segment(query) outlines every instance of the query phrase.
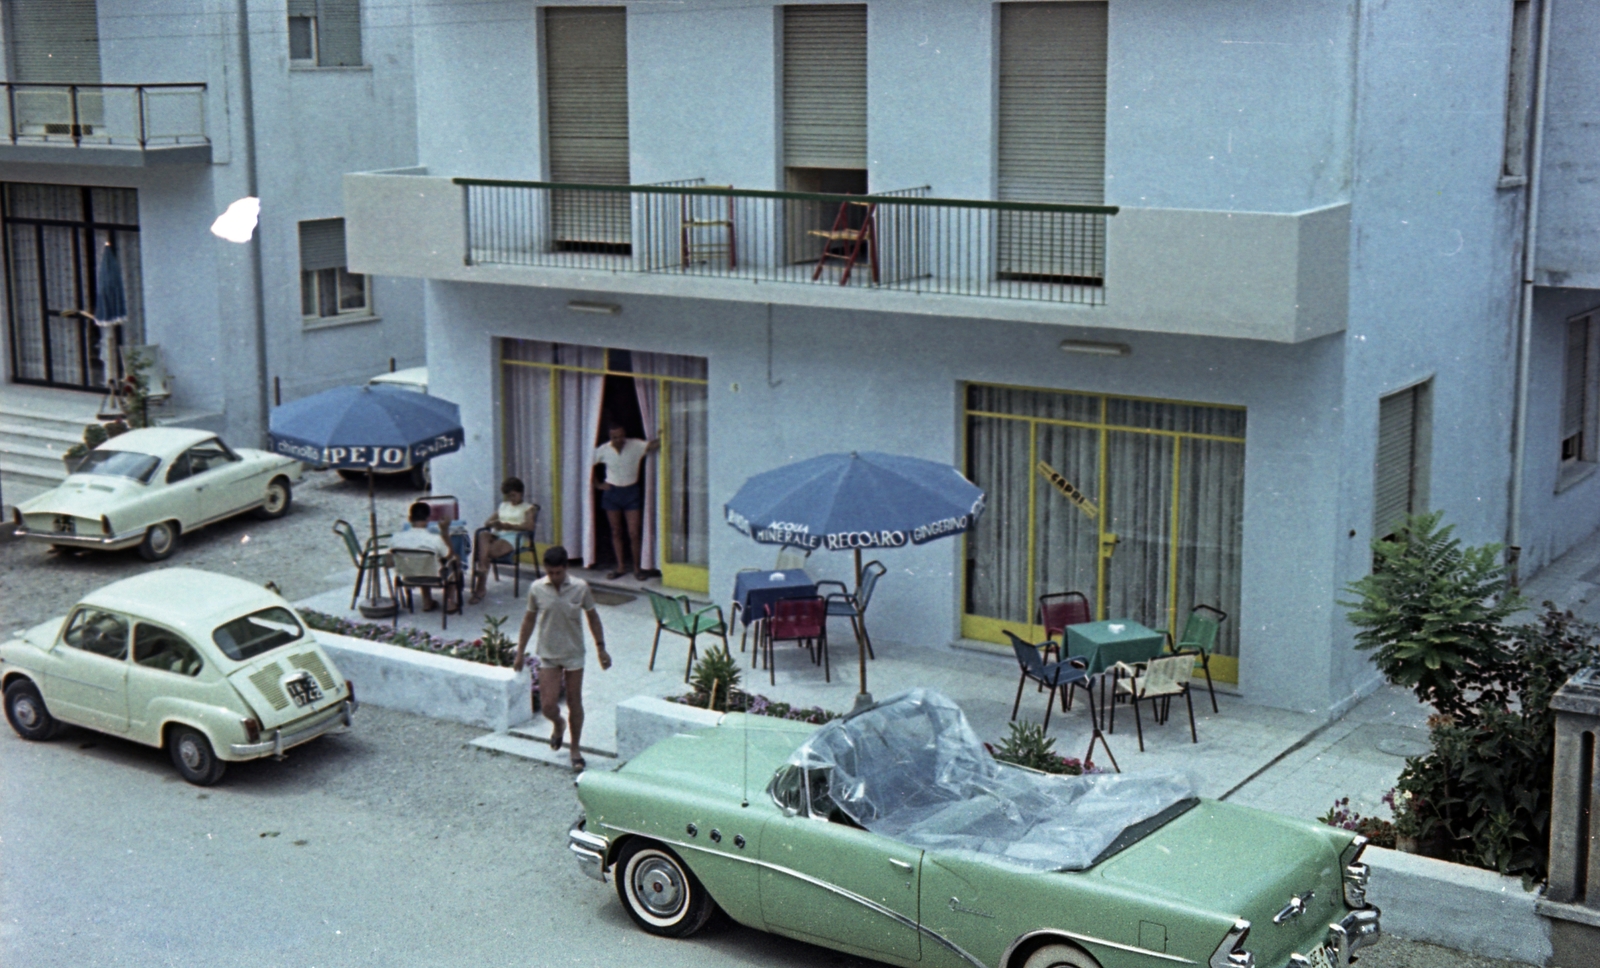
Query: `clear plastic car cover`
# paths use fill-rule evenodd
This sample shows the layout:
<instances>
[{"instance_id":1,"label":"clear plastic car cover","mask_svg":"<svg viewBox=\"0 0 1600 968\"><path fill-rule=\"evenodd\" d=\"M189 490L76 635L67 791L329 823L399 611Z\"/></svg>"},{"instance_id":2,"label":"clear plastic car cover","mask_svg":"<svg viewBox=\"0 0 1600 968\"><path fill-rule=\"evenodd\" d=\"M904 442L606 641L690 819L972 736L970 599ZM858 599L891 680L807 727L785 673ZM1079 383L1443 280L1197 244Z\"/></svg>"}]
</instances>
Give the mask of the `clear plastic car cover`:
<instances>
[{"instance_id":1,"label":"clear plastic car cover","mask_svg":"<svg viewBox=\"0 0 1600 968\"><path fill-rule=\"evenodd\" d=\"M828 770L829 793L839 809L866 829L913 846L980 855L1031 870L1077 870L1087 868L1128 828L1197 795L1193 778L1175 773L1048 775L1000 764L989 754L954 701L933 690L915 689L895 695L864 712L825 724L791 756L790 763L812 770Z\"/></svg>"}]
</instances>

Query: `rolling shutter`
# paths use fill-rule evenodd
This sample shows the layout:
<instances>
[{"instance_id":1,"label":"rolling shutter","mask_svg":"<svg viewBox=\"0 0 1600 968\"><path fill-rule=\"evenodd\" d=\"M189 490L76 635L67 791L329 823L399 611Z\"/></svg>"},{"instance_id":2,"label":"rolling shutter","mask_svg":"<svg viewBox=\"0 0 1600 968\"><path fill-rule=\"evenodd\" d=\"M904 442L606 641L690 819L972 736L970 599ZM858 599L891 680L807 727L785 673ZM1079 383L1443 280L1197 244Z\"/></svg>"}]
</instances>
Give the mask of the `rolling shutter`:
<instances>
[{"instance_id":1,"label":"rolling shutter","mask_svg":"<svg viewBox=\"0 0 1600 968\"><path fill-rule=\"evenodd\" d=\"M587 8L545 8L546 76L551 181L575 183L624 184L629 183L629 153L626 30L625 7L591 7Z\"/></svg>"},{"instance_id":2,"label":"rolling shutter","mask_svg":"<svg viewBox=\"0 0 1600 968\"><path fill-rule=\"evenodd\" d=\"M345 239L345 224L342 218L299 222L301 264L304 271L316 271L347 266Z\"/></svg>"},{"instance_id":3,"label":"rolling shutter","mask_svg":"<svg viewBox=\"0 0 1600 968\"><path fill-rule=\"evenodd\" d=\"M319 66L362 66L362 44L359 0L317 0L317 49Z\"/></svg>"},{"instance_id":4,"label":"rolling shutter","mask_svg":"<svg viewBox=\"0 0 1600 968\"><path fill-rule=\"evenodd\" d=\"M1104 202L1104 173L1108 16L1106 2L1067 2L1063 3L1013 3L1000 5L998 199L1008 201L1099 205ZM1002 277L1051 281L1096 275L1103 255L1103 221L1089 226L1069 225L1061 215L1035 213L1001 213L998 266Z\"/></svg>"},{"instance_id":5,"label":"rolling shutter","mask_svg":"<svg viewBox=\"0 0 1600 968\"><path fill-rule=\"evenodd\" d=\"M101 77L96 0L35 0L6 4L7 30L10 37L13 79L20 82L79 84L95 85L101 83Z\"/></svg>"},{"instance_id":6,"label":"rolling shutter","mask_svg":"<svg viewBox=\"0 0 1600 968\"><path fill-rule=\"evenodd\" d=\"M630 179L626 15L624 7L550 8L545 8L546 98L550 181L581 184L628 184ZM631 199L629 193L554 191L551 198L552 231L558 248L626 254L631 245Z\"/></svg>"},{"instance_id":7,"label":"rolling shutter","mask_svg":"<svg viewBox=\"0 0 1600 968\"><path fill-rule=\"evenodd\" d=\"M1380 538L1392 534L1407 514L1419 509L1413 507L1416 449L1417 400L1418 388L1413 387L1380 399L1379 428L1375 484L1374 535Z\"/></svg>"},{"instance_id":8,"label":"rolling shutter","mask_svg":"<svg viewBox=\"0 0 1600 968\"><path fill-rule=\"evenodd\" d=\"M863 4L788 6L783 7L783 150L785 167L867 169L867 7Z\"/></svg>"}]
</instances>

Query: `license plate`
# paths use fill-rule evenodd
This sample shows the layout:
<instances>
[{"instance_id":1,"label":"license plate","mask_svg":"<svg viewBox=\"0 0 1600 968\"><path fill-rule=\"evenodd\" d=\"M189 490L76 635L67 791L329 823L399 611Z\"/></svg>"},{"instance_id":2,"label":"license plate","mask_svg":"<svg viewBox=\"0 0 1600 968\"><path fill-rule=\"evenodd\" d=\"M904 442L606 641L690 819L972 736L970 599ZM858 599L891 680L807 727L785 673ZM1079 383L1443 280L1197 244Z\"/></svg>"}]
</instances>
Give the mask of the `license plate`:
<instances>
[{"instance_id":1,"label":"license plate","mask_svg":"<svg viewBox=\"0 0 1600 968\"><path fill-rule=\"evenodd\" d=\"M1308 953L1308 962L1311 968L1335 968L1334 959L1326 945L1319 945Z\"/></svg>"},{"instance_id":2,"label":"license plate","mask_svg":"<svg viewBox=\"0 0 1600 968\"><path fill-rule=\"evenodd\" d=\"M59 515L54 518L53 524L55 533L69 535L75 534L76 527L74 517L65 515Z\"/></svg>"},{"instance_id":3,"label":"license plate","mask_svg":"<svg viewBox=\"0 0 1600 968\"><path fill-rule=\"evenodd\" d=\"M307 673L290 679L285 682L286 692L297 707L303 707L318 701L324 697L320 688L314 679Z\"/></svg>"}]
</instances>

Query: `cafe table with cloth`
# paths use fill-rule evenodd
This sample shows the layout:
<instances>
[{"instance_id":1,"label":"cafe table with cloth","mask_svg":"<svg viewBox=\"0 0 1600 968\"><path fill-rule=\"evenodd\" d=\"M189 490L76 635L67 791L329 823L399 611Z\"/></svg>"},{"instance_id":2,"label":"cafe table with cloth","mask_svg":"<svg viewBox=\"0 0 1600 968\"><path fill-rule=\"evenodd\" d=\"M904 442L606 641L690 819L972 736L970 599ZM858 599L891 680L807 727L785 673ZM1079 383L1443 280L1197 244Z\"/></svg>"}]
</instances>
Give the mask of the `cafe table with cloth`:
<instances>
[{"instance_id":1,"label":"cafe table with cloth","mask_svg":"<svg viewBox=\"0 0 1600 968\"><path fill-rule=\"evenodd\" d=\"M1101 692L1100 716L1105 716L1105 674L1112 673L1117 663L1134 664L1161 656L1166 646L1166 635L1126 618L1071 625L1065 631L1065 655L1082 658L1087 662L1086 673L1101 676Z\"/></svg>"},{"instance_id":2,"label":"cafe table with cloth","mask_svg":"<svg viewBox=\"0 0 1600 968\"><path fill-rule=\"evenodd\" d=\"M753 570L741 571L736 575L733 601L739 607L744 626L765 616L767 605L783 599L813 597L817 594L815 581L803 570L798 569L782 570Z\"/></svg>"}]
</instances>

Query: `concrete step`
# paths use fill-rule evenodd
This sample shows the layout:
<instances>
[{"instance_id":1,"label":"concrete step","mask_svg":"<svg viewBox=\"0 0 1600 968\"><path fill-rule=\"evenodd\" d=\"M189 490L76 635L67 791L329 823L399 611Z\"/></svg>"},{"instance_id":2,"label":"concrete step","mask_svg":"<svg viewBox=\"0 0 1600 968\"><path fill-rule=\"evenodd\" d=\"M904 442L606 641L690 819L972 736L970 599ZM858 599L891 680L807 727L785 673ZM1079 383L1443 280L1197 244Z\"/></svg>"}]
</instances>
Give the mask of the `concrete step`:
<instances>
[{"instance_id":1,"label":"concrete step","mask_svg":"<svg viewBox=\"0 0 1600 968\"><path fill-rule=\"evenodd\" d=\"M11 439L32 442L48 442L66 447L81 442L83 429L81 425L65 425L11 421L4 412L0 410L0 441Z\"/></svg>"},{"instance_id":2,"label":"concrete step","mask_svg":"<svg viewBox=\"0 0 1600 968\"><path fill-rule=\"evenodd\" d=\"M41 446L31 442L20 441L15 438L0 438L0 461L9 467L61 481L67 476L62 456L65 446Z\"/></svg>"},{"instance_id":3,"label":"concrete step","mask_svg":"<svg viewBox=\"0 0 1600 968\"><path fill-rule=\"evenodd\" d=\"M3 498L4 505L14 506L52 489L59 485L61 481L34 474L26 470L16 469L0 459L0 494Z\"/></svg>"},{"instance_id":4,"label":"concrete step","mask_svg":"<svg viewBox=\"0 0 1600 968\"><path fill-rule=\"evenodd\" d=\"M533 731L521 728L515 728L508 732L490 733L471 741L470 745L478 748L537 761L563 769L570 769L570 755L568 750L553 751L548 742L548 727L542 737L537 737ZM595 749L585 745L582 751L590 769L611 770L618 764L613 751Z\"/></svg>"},{"instance_id":5,"label":"concrete step","mask_svg":"<svg viewBox=\"0 0 1600 968\"><path fill-rule=\"evenodd\" d=\"M86 424L96 422L96 405L79 410L49 410L6 402L0 402L0 423L16 427L32 427L71 435L73 439L79 439Z\"/></svg>"}]
</instances>

